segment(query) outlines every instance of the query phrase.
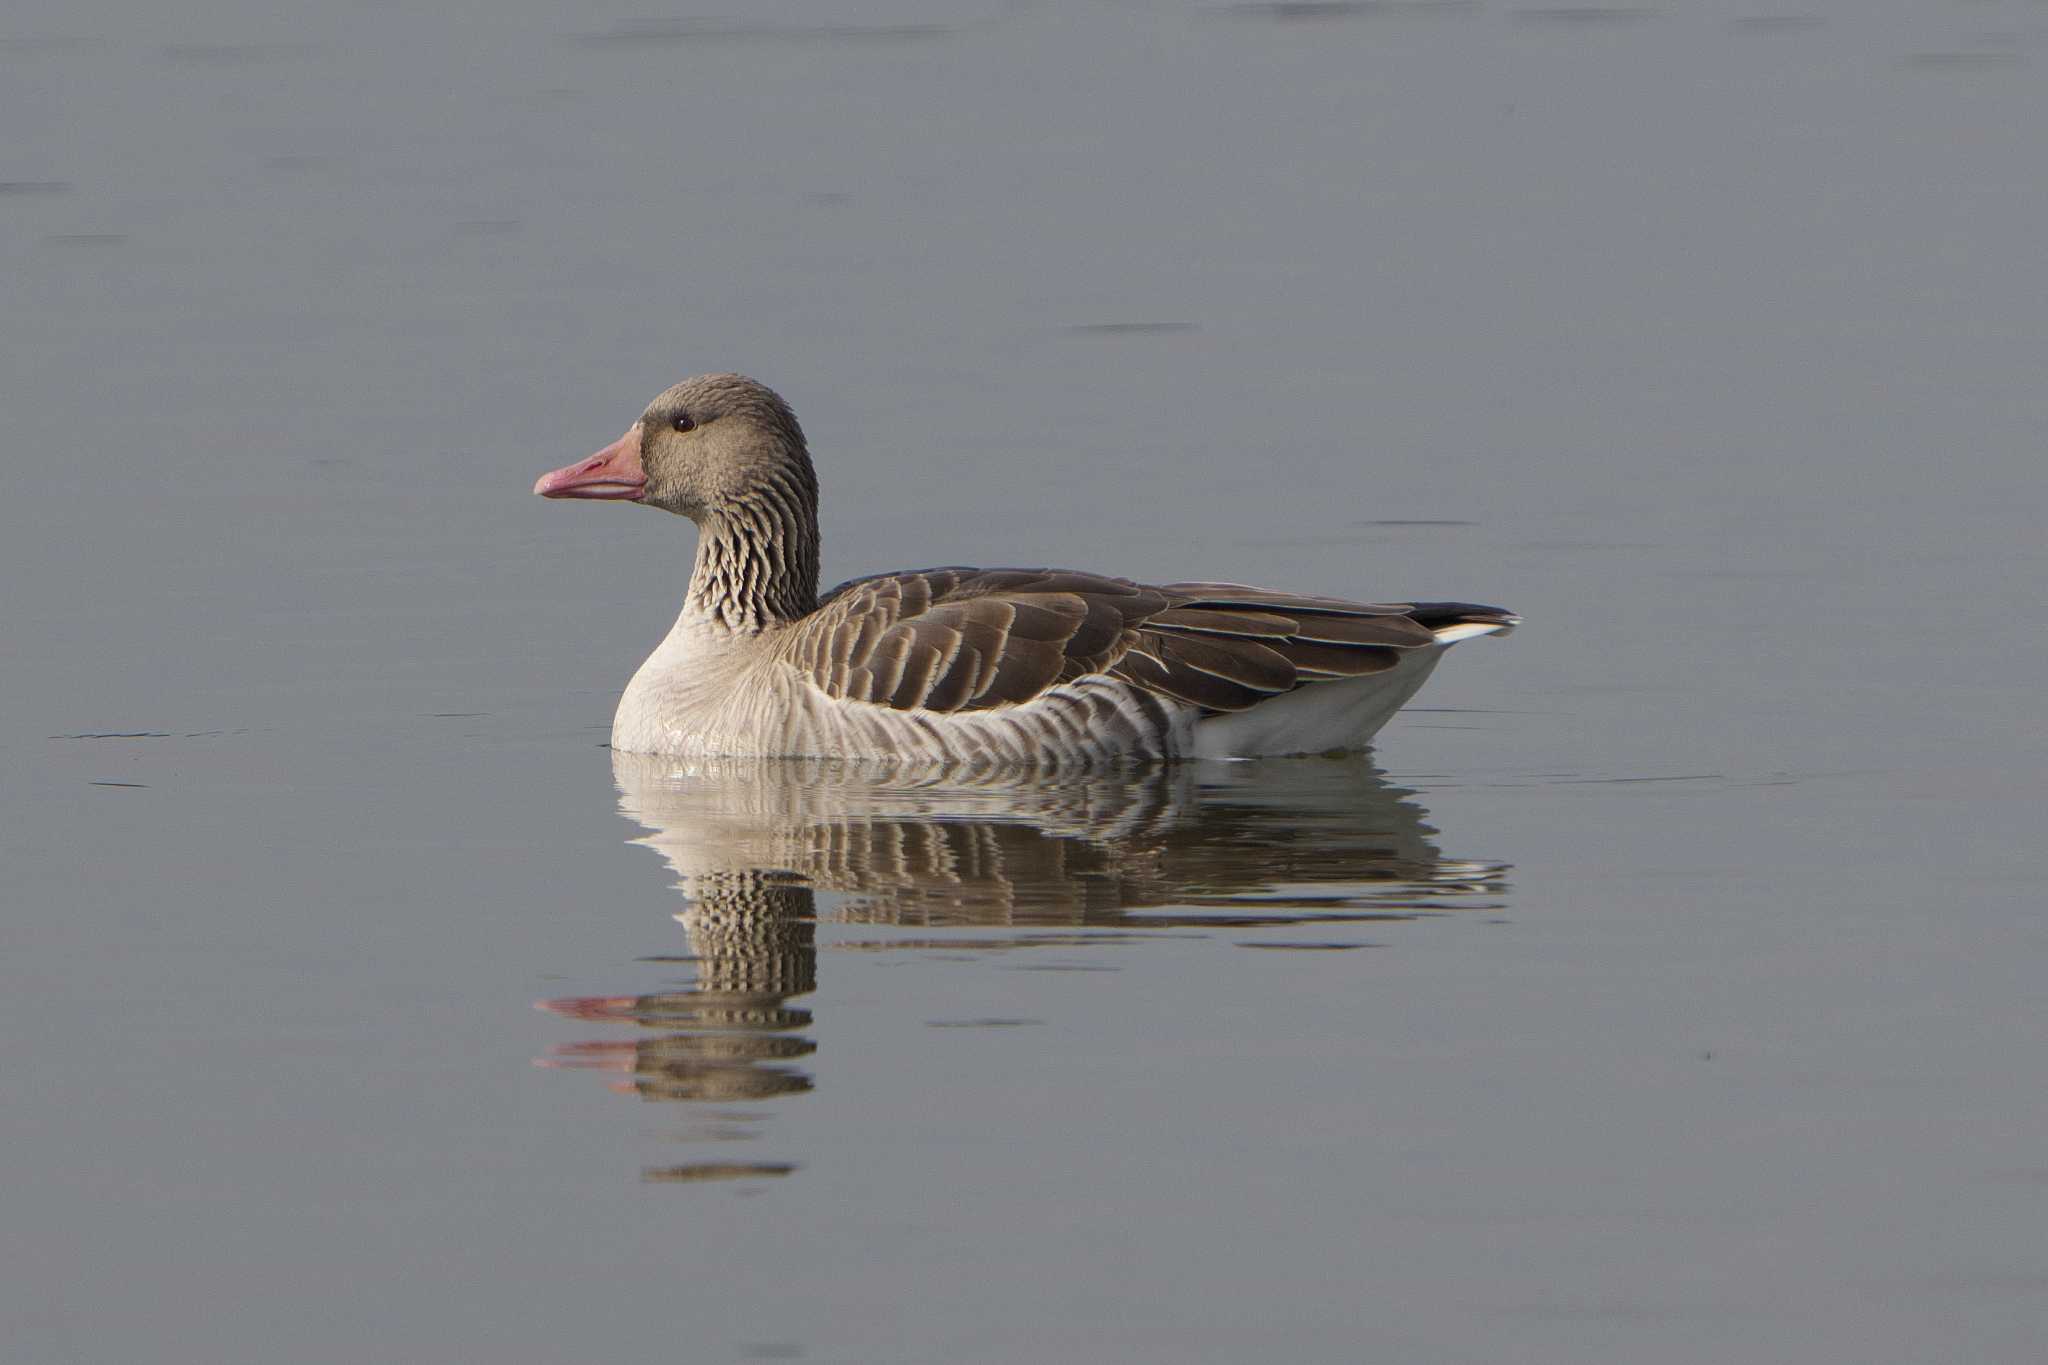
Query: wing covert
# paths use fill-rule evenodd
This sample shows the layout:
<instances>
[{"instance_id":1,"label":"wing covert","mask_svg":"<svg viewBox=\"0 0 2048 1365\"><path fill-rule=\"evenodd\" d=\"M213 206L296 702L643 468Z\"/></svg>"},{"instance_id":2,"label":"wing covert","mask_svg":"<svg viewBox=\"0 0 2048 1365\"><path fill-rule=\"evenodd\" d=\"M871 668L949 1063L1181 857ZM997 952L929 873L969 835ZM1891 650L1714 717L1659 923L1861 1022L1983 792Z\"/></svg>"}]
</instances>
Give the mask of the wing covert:
<instances>
[{"instance_id":1,"label":"wing covert","mask_svg":"<svg viewBox=\"0 0 2048 1365\"><path fill-rule=\"evenodd\" d=\"M1436 643L1431 629L1415 618L1410 604L1369 604L1220 583L1179 583L1156 587L1098 575L1050 569L971 569L951 567L853 580L827 594L817 611L796 626L788 658L811 683L832 697L907 711L958 712L1024 704L1062 683L1103 674L1208 712L1238 711L1304 684L1371 674L1393 667L1403 652Z\"/></svg>"}]
</instances>

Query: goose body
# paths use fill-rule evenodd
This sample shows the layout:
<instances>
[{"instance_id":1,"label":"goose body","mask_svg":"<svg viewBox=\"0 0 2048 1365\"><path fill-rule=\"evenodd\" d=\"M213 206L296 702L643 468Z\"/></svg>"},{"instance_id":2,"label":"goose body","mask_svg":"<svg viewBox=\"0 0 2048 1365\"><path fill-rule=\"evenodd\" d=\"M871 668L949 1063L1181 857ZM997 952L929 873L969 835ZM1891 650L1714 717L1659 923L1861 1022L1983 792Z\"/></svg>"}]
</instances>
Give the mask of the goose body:
<instances>
[{"instance_id":1,"label":"goose body","mask_svg":"<svg viewBox=\"0 0 2048 1365\"><path fill-rule=\"evenodd\" d=\"M860 578L818 596L816 485L803 435L788 407L766 387L732 374L689 379L661 395L619 441L585 460L543 476L534 490L544 496L646 502L692 517L700 526L696 560L680 617L625 689L613 722L614 750L698 758L800 756L943 764L1089 766L1129 759L1224 758L1359 749L1423 683L1451 643L1511 629L1520 619L1498 608L1462 603L1371 604L1211 582L1153 585L1069 570L937 568Z\"/></svg>"}]
</instances>

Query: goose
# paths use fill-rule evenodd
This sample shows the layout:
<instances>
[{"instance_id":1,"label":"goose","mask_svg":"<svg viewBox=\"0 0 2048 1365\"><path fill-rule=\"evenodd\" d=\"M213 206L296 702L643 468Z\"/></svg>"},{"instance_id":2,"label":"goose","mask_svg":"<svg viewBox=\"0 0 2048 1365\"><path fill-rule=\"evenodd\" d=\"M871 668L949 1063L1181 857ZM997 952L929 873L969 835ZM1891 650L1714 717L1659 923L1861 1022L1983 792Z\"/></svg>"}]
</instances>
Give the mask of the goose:
<instances>
[{"instance_id":1,"label":"goose","mask_svg":"<svg viewBox=\"0 0 2048 1365\"><path fill-rule=\"evenodd\" d=\"M699 529L694 563L679 618L623 690L610 738L616 751L689 758L818 757L969 767L1081 767L1126 761L1243 758L1359 750L1419 688L1452 643L1511 630L1521 619L1503 608L1456 602L1367 603L1218 582L1150 584L1075 570L946 567L863 576L819 594L818 486L804 434L787 402L763 384L733 373L689 378L658 395L618 440L585 459L540 476L533 492L547 498L643 503L691 519Z\"/></svg>"}]
</instances>

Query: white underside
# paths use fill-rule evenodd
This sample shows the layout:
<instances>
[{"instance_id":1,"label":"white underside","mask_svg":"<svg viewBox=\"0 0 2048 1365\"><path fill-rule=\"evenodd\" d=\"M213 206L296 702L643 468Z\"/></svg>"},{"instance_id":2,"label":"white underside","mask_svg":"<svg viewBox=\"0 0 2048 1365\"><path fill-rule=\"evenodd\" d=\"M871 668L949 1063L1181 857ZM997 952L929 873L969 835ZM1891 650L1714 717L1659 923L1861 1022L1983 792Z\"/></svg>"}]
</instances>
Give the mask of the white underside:
<instances>
[{"instance_id":1,"label":"white underside","mask_svg":"<svg viewBox=\"0 0 2048 1365\"><path fill-rule=\"evenodd\" d=\"M1321 753L1362 748L1425 683L1448 648L1459 641L1511 631L1514 623L1461 622L1433 631L1439 647L1409 652L1389 671L1356 679L1307 685L1240 712L1203 717L1193 727L1189 757L1222 759Z\"/></svg>"},{"instance_id":2,"label":"white underside","mask_svg":"<svg viewBox=\"0 0 2048 1365\"><path fill-rule=\"evenodd\" d=\"M1200 758L1244 758L1350 750L1363 747L1429 678L1445 649L1420 649L1404 654L1394 669L1362 678L1311 684L1263 702L1245 711L1208 716L1194 725L1189 756Z\"/></svg>"}]
</instances>

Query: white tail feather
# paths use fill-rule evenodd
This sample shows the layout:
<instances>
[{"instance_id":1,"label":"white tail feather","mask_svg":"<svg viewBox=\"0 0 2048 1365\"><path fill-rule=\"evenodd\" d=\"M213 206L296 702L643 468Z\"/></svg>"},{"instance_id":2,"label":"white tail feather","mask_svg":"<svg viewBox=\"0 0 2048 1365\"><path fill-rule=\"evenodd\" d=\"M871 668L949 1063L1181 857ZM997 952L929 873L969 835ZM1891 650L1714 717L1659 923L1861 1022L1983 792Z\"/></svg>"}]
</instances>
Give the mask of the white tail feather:
<instances>
[{"instance_id":1,"label":"white tail feather","mask_svg":"<svg viewBox=\"0 0 2048 1365\"><path fill-rule=\"evenodd\" d=\"M1477 621L1459 622L1436 629L1432 632L1439 643L1447 646L1464 640L1492 634L1505 634L1521 623L1519 617L1500 621Z\"/></svg>"}]
</instances>

